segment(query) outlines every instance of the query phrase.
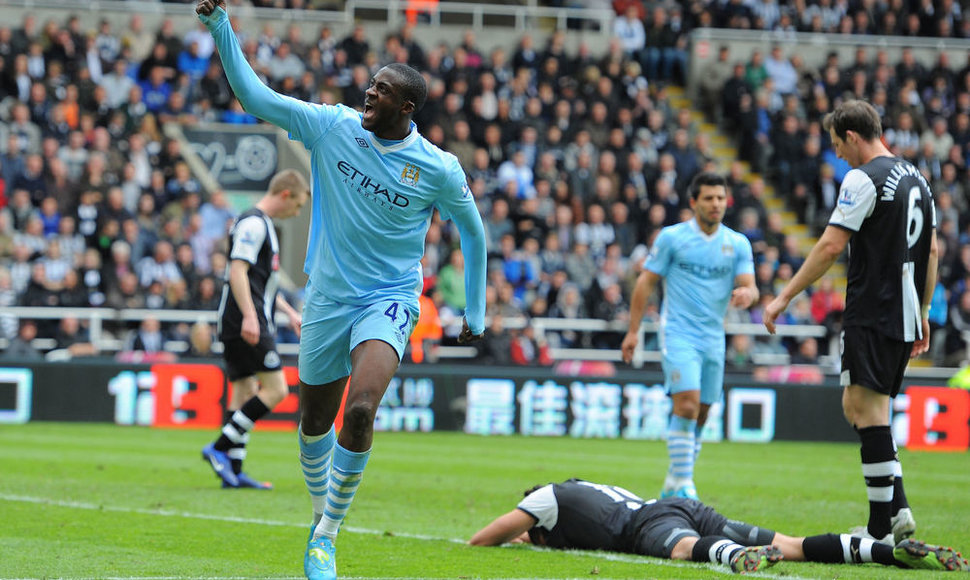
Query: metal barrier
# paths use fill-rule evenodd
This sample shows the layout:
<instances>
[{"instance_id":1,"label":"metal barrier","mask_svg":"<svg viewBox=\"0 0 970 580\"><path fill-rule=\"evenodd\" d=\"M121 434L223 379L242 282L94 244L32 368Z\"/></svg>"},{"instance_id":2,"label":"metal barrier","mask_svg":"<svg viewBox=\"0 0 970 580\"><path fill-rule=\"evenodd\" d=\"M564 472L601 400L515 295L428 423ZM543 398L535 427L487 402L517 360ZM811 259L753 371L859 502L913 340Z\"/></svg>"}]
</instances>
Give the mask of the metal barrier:
<instances>
[{"instance_id":1,"label":"metal barrier","mask_svg":"<svg viewBox=\"0 0 970 580\"><path fill-rule=\"evenodd\" d=\"M477 31L495 28L511 28L519 32L534 30L542 23L552 24L552 29L563 30L571 25L589 33L610 36L615 13L610 9L568 7L556 8L538 6L533 3L526 5L495 4L471 2L438 2L427 14L430 26L451 25L469 27ZM264 8L241 5L229 5L233 13L247 19L253 18L262 22L271 21L321 24L325 23L348 24L359 21L368 21L383 24L390 28L400 27L405 21L404 15L409 3L405 0L345 0L343 9L300 10L296 9ZM0 7L10 7L41 12L55 10L61 13L129 15L136 13L146 16L184 17L192 13L193 7L184 4L146 1L138 2L119 0L0 0Z\"/></svg>"},{"instance_id":2,"label":"metal barrier","mask_svg":"<svg viewBox=\"0 0 970 580\"><path fill-rule=\"evenodd\" d=\"M183 322L192 323L199 321L215 324L219 316L216 311L203 311L134 309L39 307L7 307L0 310L0 316L40 320L58 320L69 315L87 322L90 341L103 353L117 353L124 349L124 340L109 335L104 328L105 322L120 324L136 322L152 317L162 322ZM610 331L620 333L628 331L626 322L590 319L534 318L516 317L503 319L505 329L520 329L531 324L537 338L544 338L547 332L565 331L592 332ZM574 361L578 360L620 362L622 358L619 349L551 348L550 353L555 361ZM658 363L661 359L661 352L644 348L646 335L659 331L659 323L645 320L641 325L638 345L632 364L633 368L642 368L645 363ZM827 335L827 328L819 325L779 325L775 336L796 338L813 337L821 339ZM456 361L475 359L478 350L473 346L438 346L437 359ZM948 379L954 372L953 368L909 365L905 376ZM768 335L766 330L761 324L727 323L725 329L727 335L744 334L755 337ZM820 366L834 369L838 367L838 336L828 344L829 354L820 356ZM752 359L754 365L785 365L789 363L789 355L775 354L761 354ZM278 350L283 356L297 356L299 344L279 343ZM46 351L55 348L56 342L49 338L37 338L32 344L39 350ZM178 340L165 342L165 350L177 353L186 350L188 345ZM967 345L967 360L970 360L970 331L962 333ZM276 320L279 327L288 324L286 316L278 312ZM222 344L214 340L212 350L217 354L222 352ZM0 338L0 352L7 347L8 341Z\"/></svg>"},{"instance_id":3,"label":"metal barrier","mask_svg":"<svg viewBox=\"0 0 970 580\"><path fill-rule=\"evenodd\" d=\"M153 318L163 323L193 323L200 321L212 324L217 323L218 315L215 311L89 308L40 307L11 307L3 309L2 315L25 319L54 320L70 317L86 322L90 342L101 352L117 352L124 349L124 340L113 336L104 329L105 322L123 324ZM506 329L521 329L531 324L537 339L545 339L546 333L561 331L626 333L626 322L590 319L535 318L516 317L503 320ZM553 348L550 353L555 360L594 360L618 362L622 360L619 349ZM658 332L659 323L645 320L641 325L639 347L634 355L633 367L640 368L647 362L659 362L660 351L644 349L646 335ZM777 335L781 337L826 337L826 327L814 325L779 325ZM470 359L476 357L476 348L468 346L440 346L437 357L444 359ZM762 325L729 323L725 327L727 334L745 334L753 336L766 336L767 332ZM281 354L295 356L298 352L298 344L280 343L277 347ZM42 351L55 347L52 339L35 339L34 346ZM183 341L168 341L165 350L180 351L187 346ZM285 314L277 313L277 325L283 326L289 323ZM788 360L776 359L773 364L783 364ZM213 347L214 352L221 352L221 344ZM0 347L6 347L6 342L0 342Z\"/></svg>"}]
</instances>

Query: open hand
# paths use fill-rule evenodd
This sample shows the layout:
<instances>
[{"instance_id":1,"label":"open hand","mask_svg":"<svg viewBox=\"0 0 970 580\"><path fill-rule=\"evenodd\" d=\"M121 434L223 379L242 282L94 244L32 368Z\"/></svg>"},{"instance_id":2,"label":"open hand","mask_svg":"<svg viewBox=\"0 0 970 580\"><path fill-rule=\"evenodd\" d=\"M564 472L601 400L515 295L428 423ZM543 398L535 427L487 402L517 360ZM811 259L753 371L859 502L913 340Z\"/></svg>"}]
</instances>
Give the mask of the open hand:
<instances>
[{"instance_id":1,"label":"open hand","mask_svg":"<svg viewBox=\"0 0 970 580\"><path fill-rule=\"evenodd\" d=\"M459 344L469 344L480 340L484 337L484 332L480 334L472 334L467 322L467 319L463 319L463 326L457 340Z\"/></svg>"},{"instance_id":2,"label":"open hand","mask_svg":"<svg viewBox=\"0 0 970 580\"><path fill-rule=\"evenodd\" d=\"M227 10L226 0L199 0L196 7L196 13L205 16L211 15L216 8L220 6L223 10Z\"/></svg>"}]
</instances>

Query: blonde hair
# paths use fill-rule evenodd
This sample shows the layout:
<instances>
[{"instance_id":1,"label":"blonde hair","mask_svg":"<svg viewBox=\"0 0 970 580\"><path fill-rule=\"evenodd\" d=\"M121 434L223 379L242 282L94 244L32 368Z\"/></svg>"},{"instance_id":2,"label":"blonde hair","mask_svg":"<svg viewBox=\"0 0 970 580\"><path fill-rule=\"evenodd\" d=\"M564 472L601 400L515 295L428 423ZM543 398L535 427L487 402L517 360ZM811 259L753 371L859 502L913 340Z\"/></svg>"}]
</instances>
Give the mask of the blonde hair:
<instances>
[{"instance_id":1,"label":"blonde hair","mask_svg":"<svg viewBox=\"0 0 970 580\"><path fill-rule=\"evenodd\" d=\"M310 187L308 183L301 173L293 169L286 169L274 175L269 184L269 193L275 195L285 190L289 190L294 193L301 191L305 191L310 196Z\"/></svg>"}]
</instances>

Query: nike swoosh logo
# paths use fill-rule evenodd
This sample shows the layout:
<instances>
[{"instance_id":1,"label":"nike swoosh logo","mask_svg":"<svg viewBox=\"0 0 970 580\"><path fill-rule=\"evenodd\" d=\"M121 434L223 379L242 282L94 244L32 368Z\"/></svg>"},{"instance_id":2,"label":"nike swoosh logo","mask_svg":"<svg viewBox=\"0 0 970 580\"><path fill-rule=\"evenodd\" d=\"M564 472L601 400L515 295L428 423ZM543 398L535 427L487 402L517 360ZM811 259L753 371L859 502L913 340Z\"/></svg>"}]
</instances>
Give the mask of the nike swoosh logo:
<instances>
[{"instance_id":1,"label":"nike swoosh logo","mask_svg":"<svg viewBox=\"0 0 970 580\"><path fill-rule=\"evenodd\" d=\"M210 462L215 470L220 471L224 469L224 467L222 463L215 458L214 457L210 457Z\"/></svg>"}]
</instances>

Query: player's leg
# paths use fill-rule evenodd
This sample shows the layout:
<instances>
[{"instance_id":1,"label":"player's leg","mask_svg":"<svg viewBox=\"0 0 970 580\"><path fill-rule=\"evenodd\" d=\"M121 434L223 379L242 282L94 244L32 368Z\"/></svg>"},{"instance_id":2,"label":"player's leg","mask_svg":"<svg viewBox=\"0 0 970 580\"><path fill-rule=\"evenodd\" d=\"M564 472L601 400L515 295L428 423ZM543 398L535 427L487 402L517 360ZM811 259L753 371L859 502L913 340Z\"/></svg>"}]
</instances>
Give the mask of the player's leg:
<instances>
[{"instance_id":1,"label":"player's leg","mask_svg":"<svg viewBox=\"0 0 970 580\"><path fill-rule=\"evenodd\" d=\"M320 523L327 508L327 496L330 483L332 459L336 442L336 435L333 425L339 410L347 380L347 375L327 383L318 385L309 385L300 380L301 419L298 437L300 452L300 461L306 486L311 499L313 516L304 559L304 572L310 580L328 580L336 577L334 537L323 535L319 529Z\"/></svg>"},{"instance_id":2,"label":"player's leg","mask_svg":"<svg viewBox=\"0 0 970 580\"><path fill-rule=\"evenodd\" d=\"M326 507L336 436L334 426L351 370L350 357L350 335L354 316L352 308L327 301L308 285L301 332L299 361L301 417L298 437L301 467L311 500L313 516L304 558L304 573L312 580L336 578L335 549L332 537L323 536L319 529Z\"/></svg>"},{"instance_id":3,"label":"player's leg","mask_svg":"<svg viewBox=\"0 0 970 580\"><path fill-rule=\"evenodd\" d=\"M336 434L333 426L340 407L348 377L344 376L333 381L320 385L309 385L302 381L300 385L301 415L299 435L300 459L306 485L311 498L313 513L312 525L315 530L323 516L326 506L326 498L329 485L332 457L336 441Z\"/></svg>"},{"instance_id":4,"label":"player's leg","mask_svg":"<svg viewBox=\"0 0 970 580\"><path fill-rule=\"evenodd\" d=\"M244 437L236 431L232 424L232 418L245 401L253 395L258 388L257 372L265 369L261 366L264 361L256 356L254 347L239 338L225 340L223 354L227 377L231 384L230 393L224 424L217 439L202 449L202 456L221 480L224 488L239 488L239 481L231 453L235 445L239 445ZM277 355L276 362L278 369L279 359Z\"/></svg>"},{"instance_id":5,"label":"player's leg","mask_svg":"<svg viewBox=\"0 0 970 580\"><path fill-rule=\"evenodd\" d=\"M417 303L411 304L388 301L369 306L362 312L358 309L353 317L347 318L353 321L348 343L351 347L350 360L350 380L348 384L343 423L339 439L334 446L326 502L321 520L315 527L308 545L308 557L312 563L315 537L321 544L321 548L328 550L331 563L334 555L333 544L342 522L353 501L369 456L373 435L373 425L380 402L402 358L408 338L418 315ZM304 568L311 578L330 578L329 572L335 573L335 565L331 565L325 572L317 576L310 575L311 566Z\"/></svg>"},{"instance_id":6,"label":"player's leg","mask_svg":"<svg viewBox=\"0 0 970 580\"><path fill-rule=\"evenodd\" d=\"M316 532L334 539L354 498L370 453L373 437L373 425L379 405L387 386L397 369L400 359L395 349L385 342L378 340L368 340L355 347L352 356L352 374L349 382L343 427L334 450L333 461L325 511Z\"/></svg>"},{"instance_id":7,"label":"player's leg","mask_svg":"<svg viewBox=\"0 0 970 580\"><path fill-rule=\"evenodd\" d=\"M749 572L765 568L781 560L782 554L777 548L767 544L773 532L758 533L758 530L749 526L741 533L734 534L727 524L728 520L711 508L697 501L683 498L670 498L660 500L647 511L646 521L641 524L634 546L634 552L658 557L724 564L736 572ZM760 540L764 545L747 545ZM728 537L729 533L736 537Z\"/></svg>"},{"instance_id":8,"label":"player's leg","mask_svg":"<svg viewBox=\"0 0 970 580\"><path fill-rule=\"evenodd\" d=\"M701 376L700 405L695 429L694 458L695 466L699 457L702 446L702 434L712 405L721 399L723 390L724 360L723 352L712 351L713 356L706 356L703 362Z\"/></svg>"},{"instance_id":9,"label":"player's leg","mask_svg":"<svg viewBox=\"0 0 970 580\"><path fill-rule=\"evenodd\" d=\"M256 422L272 411L290 392L282 370L257 373L256 380L237 389L237 384L233 383L232 407L236 408L223 428L223 434L233 442L228 453L232 462L233 469L239 481L239 487L268 490L273 488L271 483L254 480L242 470L242 466L247 454L246 446L249 440L249 434Z\"/></svg>"},{"instance_id":10,"label":"player's leg","mask_svg":"<svg viewBox=\"0 0 970 580\"><path fill-rule=\"evenodd\" d=\"M667 390L672 400L672 411L666 435L669 460L668 470L661 493L661 498L677 495L696 499L697 495L693 481L696 432L697 420L700 412L701 398L700 384L701 376L701 357L691 346L675 341L667 341L662 362Z\"/></svg>"},{"instance_id":11,"label":"player's leg","mask_svg":"<svg viewBox=\"0 0 970 580\"><path fill-rule=\"evenodd\" d=\"M843 410L846 418L860 436L860 454L870 508L869 520L865 529L852 530L857 535L894 545L892 515L898 515L905 503L905 495L902 491L902 481L896 482L896 474L901 471L889 423L891 397L898 393L909 352L906 343L890 340L868 329L849 327L844 331L842 360ZM915 528L911 512L903 512L909 516L905 530L900 528L901 538L912 534ZM900 488L900 497L896 498L896 487ZM897 505L896 514L893 513L894 498Z\"/></svg>"},{"instance_id":12,"label":"player's leg","mask_svg":"<svg viewBox=\"0 0 970 580\"><path fill-rule=\"evenodd\" d=\"M894 493L895 457L894 445L889 424L889 398L860 385L847 385L843 393L843 407L846 417L855 428L860 440L860 452L862 467L870 509L869 520L865 530L858 530L862 535L892 544L891 529L891 511Z\"/></svg>"},{"instance_id":13,"label":"player's leg","mask_svg":"<svg viewBox=\"0 0 970 580\"><path fill-rule=\"evenodd\" d=\"M248 432L251 427L247 419L240 414L238 422L234 422L233 419L246 402L255 396L259 389L259 378L254 375L230 381L230 392L223 425L220 436L214 445L216 449L223 450L229 455L234 473L238 475L242 469L242 462L245 457L245 447L248 442Z\"/></svg>"}]
</instances>

